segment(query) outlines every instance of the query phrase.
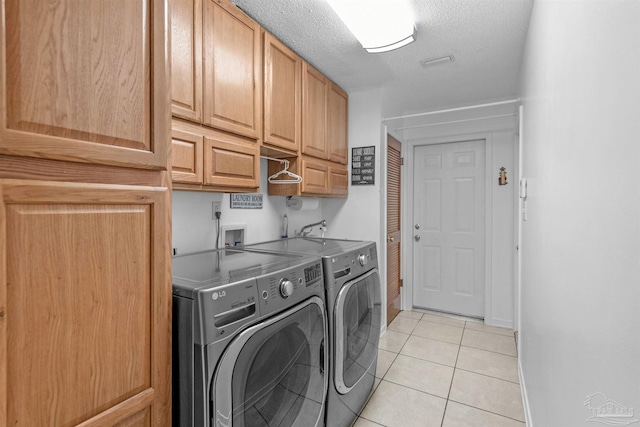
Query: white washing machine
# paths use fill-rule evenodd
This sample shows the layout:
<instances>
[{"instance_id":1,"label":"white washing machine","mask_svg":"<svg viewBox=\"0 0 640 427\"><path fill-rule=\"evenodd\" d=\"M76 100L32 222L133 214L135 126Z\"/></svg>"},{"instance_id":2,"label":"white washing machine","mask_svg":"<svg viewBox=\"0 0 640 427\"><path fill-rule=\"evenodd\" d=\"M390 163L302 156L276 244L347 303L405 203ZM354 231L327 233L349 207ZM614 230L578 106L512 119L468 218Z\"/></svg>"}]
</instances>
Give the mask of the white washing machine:
<instances>
[{"instance_id":1,"label":"white washing machine","mask_svg":"<svg viewBox=\"0 0 640 427\"><path fill-rule=\"evenodd\" d=\"M327 401L326 422L327 427L347 427L351 425L364 406L372 390L376 371L378 346L381 323L381 295L376 246L374 242L356 241L307 237L283 239L244 246L244 250L261 251L275 253L316 255L322 258L329 324L330 362L329 388Z\"/></svg>"},{"instance_id":2,"label":"white washing machine","mask_svg":"<svg viewBox=\"0 0 640 427\"><path fill-rule=\"evenodd\" d=\"M310 427L324 425L328 377L326 373L328 332L321 261L319 257L284 254L257 253L228 249L200 252L174 257L173 262L173 426L234 427L259 427L263 426Z\"/></svg>"}]
</instances>

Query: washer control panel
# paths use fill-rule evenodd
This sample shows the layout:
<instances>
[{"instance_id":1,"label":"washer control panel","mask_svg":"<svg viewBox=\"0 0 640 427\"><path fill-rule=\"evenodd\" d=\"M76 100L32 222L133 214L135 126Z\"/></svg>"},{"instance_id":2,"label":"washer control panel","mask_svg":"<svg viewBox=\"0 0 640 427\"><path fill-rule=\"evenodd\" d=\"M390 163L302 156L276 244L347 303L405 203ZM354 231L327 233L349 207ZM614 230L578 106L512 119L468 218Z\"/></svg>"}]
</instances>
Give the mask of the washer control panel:
<instances>
[{"instance_id":1,"label":"washer control panel","mask_svg":"<svg viewBox=\"0 0 640 427\"><path fill-rule=\"evenodd\" d=\"M280 280L280 285L279 287L280 293L283 298L287 298L293 294L295 289L293 282L285 278L284 278Z\"/></svg>"},{"instance_id":2,"label":"washer control panel","mask_svg":"<svg viewBox=\"0 0 640 427\"><path fill-rule=\"evenodd\" d=\"M324 281L320 259L314 259L312 260L267 276L258 277L257 281L259 296L260 312L262 316L288 307L295 303L302 301L313 295L323 294L324 288Z\"/></svg>"}]
</instances>

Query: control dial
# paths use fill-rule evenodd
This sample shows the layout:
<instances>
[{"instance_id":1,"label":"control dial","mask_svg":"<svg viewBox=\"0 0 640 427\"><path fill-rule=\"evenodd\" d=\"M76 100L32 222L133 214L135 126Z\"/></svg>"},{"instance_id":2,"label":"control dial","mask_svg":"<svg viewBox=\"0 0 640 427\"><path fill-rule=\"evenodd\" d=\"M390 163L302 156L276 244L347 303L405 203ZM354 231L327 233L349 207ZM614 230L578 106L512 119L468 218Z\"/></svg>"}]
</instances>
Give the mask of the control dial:
<instances>
[{"instance_id":1,"label":"control dial","mask_svg":"<svg viewBox=\"0 0 640 427\"><path fill-rule=\"evenodd\" d=\"M368 259L366 255L364 254L359 254L357 258L361 266L365 266L368 262Z\"/></svg>"},{"instance_id":2,"label":"control dial","mask_svg":"<svg viewBox=\"0 0 640 427\"><path fill-rule=\"evenodd\" d=\"M283 298L287 298L293 294L294 290L294 286L293 282L285 278L282 278L280 282L279 289L281 294Z\"/></svg>"}]
</instances>

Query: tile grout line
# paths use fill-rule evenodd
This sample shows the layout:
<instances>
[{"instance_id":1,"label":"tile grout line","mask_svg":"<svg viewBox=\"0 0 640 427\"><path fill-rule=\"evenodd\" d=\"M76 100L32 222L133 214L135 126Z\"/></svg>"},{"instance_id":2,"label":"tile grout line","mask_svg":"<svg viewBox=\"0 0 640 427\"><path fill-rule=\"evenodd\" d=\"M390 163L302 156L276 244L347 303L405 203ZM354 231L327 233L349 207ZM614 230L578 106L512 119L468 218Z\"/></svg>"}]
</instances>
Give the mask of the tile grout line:
<instances>
[{"instance_id":1,"label":"tile grout line","mask_svg":"<svg viewBox=\"0 0 640 427\"><path fill-rule=\"evenodd\" d=\"M443 410L441 425L440 427L443 427L447 409L449 402L452 388L453 382L455 376L455 372L457 368L458 359L460 354L462 338L467 322L465 321L463 325L463 333L460 340L460 344L458 346L458 351L457 353L450 384L449 385L449 389L445 403L444 412Z\"/></svg>"},{"instance_id":2,"label":"tile grout line","mask_svg":"<svg viewBox=\"0 0 640 427\"><path fill-rule=\"evenodd\" d=\"M398 353L397 355L402 355L402 356L421 361L431 363L450 368L455 368L455 366L449 365L444 363L438 362L431 360L425 359L407 354Z\"/></svg>"},{"instance_id":3,"label":"tile grout line","mask_svg":"<svg viewBox=\"0 0 640 427\"><path fill-rule=\"evenodd\" d=\"M467 403L460 402L455 400L451 400L451 401L461 405L476 409L480 411L492 414L498 416L521 423L522 423L524 426L525 422L511 417L506 415L495 412L485 409L471 405Z\"/></svg>"},{"instance_id":4,"label":"tile grout line","mask_svg":"<svg viewBox=\"0 0 640 427\"><path fill-rule=\"evenodd\" d=\"M481 375L485 377L494 379L506 382L520 386L519 385L521 384L516 382L497 377L490 375L485 374L467 369L457 367L454 369L458 369L462 371L474 374Z\"/></svg>"},{"instance_id":5,"label":"tile grout line","mask_svg":"<svg viewBox=\"0 0 640 427\"><path fill-rule=\"evenodd\" d=\"M470 405L450 399L450 393L447 399L447 405L450 400L459 404L492 414L509 419L522 423L522 421L516 419L503 414L501 414L481 408ZM500 380L514 384L519 386L519 383L514 383L509 381L475 372L466 370L461 368L457 368L458 358L456 360L456 366L454 369L454 377L455 375L455 371L459 369L463 371L485 376L486 377L495 379ZM463 337L464 335L464 330L467 330L465 321L465 327L463 331ZM461 343L460 348L461 350L462 345ZM443 416L443 423L444 421L444 414ZM474 330L471 327L470 330ZM495 354L501 354L500 352ZM452 384L453 382L453 376L452 378ZM474 348L467 346L465 347ZM459 352L458 355L459 358Z\"/></svg>"},{"instance_id":6,"label":"tile grout line","mask_svg":"<svg viewBox=\"0 0 640 427\"><path fill-rule=\"evenodd\" d=\"M465 329L467 323L477 324L478 325L505 329L507 331L510 329L497 326L486 325L478 319L477 321L465 320L465 316L458 316L454 315L446 316L439 312L433 312L427 310L426 309L424 313L420 312L415 313L426 314L433 316L456 321L460 321L465 323ZM510 336L514 335L513 331L509 334L504 334L496 332L481 329L467 328L472 331L490 333L495 335ZM433 321L420 318L419 321L425 321L433 323L439 323ZM454 325L449 325L445 323L440 323L449 326L456 326ZM404 316L402 317L411 318L408 316Z\"/></svg>"},{"instance_id":7,"label":"tile grout line","mask_svg":"<svg viewBox=\"0 0 640 427\"><path fill-rule=\"evenodd\" d=\"M486 352L503 356L515 358L517 359L518 356L516 354L516 356L508 354L490 350L485 349L468 345L461 344L463 347Z\"/></svg>"},{"instance_id":8,"label":"tile grout line","mask_svg":"<svg viewBox=\"0 0 640 427\"><path fill-rule=\"evenodd\" d=\"M468 345L461 344L461 346L478 350L480 350L488 352L495 354L512 357L518 358L517 354L516 356L509 354L499 352L485 349Z\"/></svg>"},{"instance_id":9,"label":"tile grout line","mask_svg":"<svg viewBox=\"0 0 640 427\"><path fill-rule=\"evenodd\" d=\"M474 406L451 399L451 395L453 383L457 370L483 376L519 386L520 384L509 380L462 368L457 366L463 345L462 343L466 329L473 332L486 333L495 336L511 337L515 340L515 336L500 333L467 327L468 323L477 323L444 316L439 316L446 319L457 320L463 322L462 326L453 325L424 319L424 314L435 316L439 314L423 313L419 313L423 315L419 318L415 318L408 316L402 316L404 319L416 321L410 332L401 331L389 328L388 330L408 336L399 348L397 352L381 348L380 349L393 354L393 358L383 377L378 378L380 381L365 404L365 407L373 395L384 381L394 385L438 398L443 399L441 396L385 379L391 368L398 359L401 354L409 358L439 365L444 367L453 368L453 371L446 398L441 420L440 427L444 426L445 417L447 412L449 401L487 413L517 422L522 424L523 422L515 418L502 414ZM402 351L411 337L415 337L458 346L454 366L406 354L402 354ZM421 321L436 325L454 327L462 330L460 341L454 343L435 338L422 336L413 334ZM518 355L513 355L466 345L464 346L468 348L501 356L512 357L518 360ZM384 427L385 426L375 421L362 417L358 413L358 417Z\"/></svg>"}]
</instances>

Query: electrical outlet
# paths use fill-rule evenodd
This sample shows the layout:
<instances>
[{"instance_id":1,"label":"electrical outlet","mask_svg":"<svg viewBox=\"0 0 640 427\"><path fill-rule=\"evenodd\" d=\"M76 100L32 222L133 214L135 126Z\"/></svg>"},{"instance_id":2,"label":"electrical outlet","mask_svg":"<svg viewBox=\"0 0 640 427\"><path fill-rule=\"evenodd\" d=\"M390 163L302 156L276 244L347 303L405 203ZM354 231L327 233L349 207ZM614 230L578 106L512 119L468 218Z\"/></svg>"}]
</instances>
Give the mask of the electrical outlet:
<instances>
[{"instance_id":1,"label":"electrical outlet","mask_svg":"<svg viewBox=\"0 0 640 427\"><path fill-rule=\"evenodd\" d=\"M216 216L216 212L221 212L221 202L217 201L213 201L212 204L212 219L217 219Z\"/></svg>"}]
</instances>

